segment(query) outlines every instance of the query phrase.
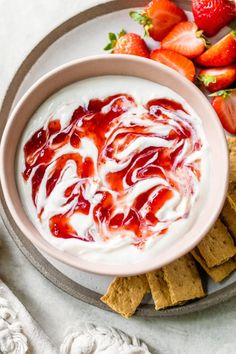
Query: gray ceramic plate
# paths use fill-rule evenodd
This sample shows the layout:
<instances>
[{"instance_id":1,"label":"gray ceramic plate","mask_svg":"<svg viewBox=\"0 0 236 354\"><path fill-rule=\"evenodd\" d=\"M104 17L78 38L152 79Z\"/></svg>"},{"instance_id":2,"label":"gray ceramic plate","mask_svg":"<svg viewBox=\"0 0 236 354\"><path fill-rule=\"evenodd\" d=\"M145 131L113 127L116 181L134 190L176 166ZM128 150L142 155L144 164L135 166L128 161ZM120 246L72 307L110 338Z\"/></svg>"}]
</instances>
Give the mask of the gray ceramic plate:
<instances>
[{"instance_id":1,"label":"gray ceramic plate","mask_svg":"<svg viewBox=\"0 0 236 354\"><path fill-rule=\"evenodd\" d=\"M7 91L0 113L0 135L2 133L10 111L14 104L34 81L40 76L54 67L59 65L66 61L87 55L96 54L101 53L106 40L106 34L110 31L119 31L124 26L129 30L142 30L128 18L126 9L143 6L147 1L139 0L117 0L110 1L87 10L71 18L56 28L45 37L31 52L26 58L15 75ZM106 310L111 310L99 300L100 296L99 292L102 292L101 287L97 286L88 286L89 282L84 280L88 275L85 273L79 276L74 269L73 271L76 276L70 276L71 270L69 272L51 260L40 253L24 236L17 227L7 208L2 193L0 189L1 200L0 209L1 215L9 233L23 253L36 268L48 279L61 289L80 300ZM208 279L204 279L209 295L203 299L178 307L157 312L151 304L146 303L141 305L137 312L138 316L154 317L173 316L201 310L224 301L230 298L236 294L236 278L235 274L225 282L219 286L213 285ZM191 1L178 0L177 3L188 12L189 10ZM103 280L95 277L89 283ZM96 36L94 33L94 28L96 28Z\"/></svg>"}]
</instances>

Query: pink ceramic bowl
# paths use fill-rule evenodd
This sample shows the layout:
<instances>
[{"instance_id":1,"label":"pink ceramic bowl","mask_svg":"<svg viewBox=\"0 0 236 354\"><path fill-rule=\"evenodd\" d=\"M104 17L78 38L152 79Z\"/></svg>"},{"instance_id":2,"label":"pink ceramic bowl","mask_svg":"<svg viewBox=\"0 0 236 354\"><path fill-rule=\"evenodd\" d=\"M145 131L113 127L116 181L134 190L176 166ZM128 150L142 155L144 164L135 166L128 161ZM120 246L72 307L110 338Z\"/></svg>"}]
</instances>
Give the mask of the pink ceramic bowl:
<instances>
[{"instance_id":1,"label":"pink ceramic bowl","mask_svg":"<svg viewBox=\"0 0 236 354\"><path fill-rule=\"evenodd\" d=\"M221 211L226 194L228 181L228 151L223 130L215 113L207 99L192 83L170 68L154 61L127 55L101 55L77 60L64 65L48 73L33 85L21 99L13 111L9 119L4 132L1 145L1 181L6 203L13 218L24 235L37 247L42 251L62 262L85 271L109 275L119 275L123 276L139 274L159 268L178 258L193 249L206 234L213 224ZM177 92L183 97L202 119L204 130L210 146L210 157L212 162L211 171L209 176L210 184L207 198L198 217L189 232L185 234L176 242L163 249L154 259L133 265L125 262L122 266L99 264L86 261L56 249L43 238L28 218L21 204L17 189L15 177L15 161L18 144L22 132L27 122L38 107L51 95L63 87L76 81L90 77L99 76L108 74L113 74L135 76L150 80L166 86Z\"/></svg>"}]
</instances>

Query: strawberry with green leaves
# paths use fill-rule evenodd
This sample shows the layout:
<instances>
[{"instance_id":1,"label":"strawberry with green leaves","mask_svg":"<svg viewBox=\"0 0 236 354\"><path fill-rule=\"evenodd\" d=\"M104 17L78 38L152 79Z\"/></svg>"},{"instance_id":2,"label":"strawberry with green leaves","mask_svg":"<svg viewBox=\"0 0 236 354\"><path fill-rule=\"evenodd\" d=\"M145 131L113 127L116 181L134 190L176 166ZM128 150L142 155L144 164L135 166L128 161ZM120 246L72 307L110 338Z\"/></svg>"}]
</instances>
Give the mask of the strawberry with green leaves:
<instances>
[{"instance_id":1,"label":"strawberry with green leaves","mask_svg":"<svg viewBox=\"0 0 236 354\"><path fill-rule=\"evenodd\" d=\"M194 19L198 27L209 37L214 36L219 30L225 26L230 22L236 17L236 4L235 0L192 0L192 10L194 17Z\"/></svg>"},{"instance_id":2,"label":"strawberry with green leaves","mask_svg":"<svg viewBox=\"0 0 236 354\"><path fill-rule=\"evenodd\" d=\"M191 81L193 81L195 76L195 69L194 65L191 60L176 52L168 49L164 49L160 48L162 49L157 49L151 52L150 57L152 59L163 64L168 66L177 71Z\"/></svg>"},{"instance_id":3,"label":"strawberry with green leaves","mask_svg":"<svg viewBox=\"0 0 236 354\"><path fill-rule=\"evenodd\" d=\"M166 36L175 25L182 21L187 21L187 17L184 11L180 8L173 2L169 0L153 0L141 11L130 11L130 17L139 23L144 27L145 33L151 37L155 40L160 41Z\"/></svg>"},{"instance_id":4,"label":"strawberry with green leaves","mask_svg":"<svg viewBox=\"0 0 236 354\"><path fill-rule=\"evenodd\" d=\"M229 65L235 62L236 60L236 30L233 30L219 41L215 44L211 46L211 47L198 57L196 59L196 63L200 65L200 66L213 67L219 67Z\"/></svg>"},{"instance_id":5,"label":"strawberry with green leaves","mask_svg":"<svg viewBox=\"0 0 236 354\"><path fill-rule=\"evenodd\" d=\"M231 89L227 90L221 90L211 95L212 96L214 97L212 101L212 105L214 108L219 117L223 127L227 131L232 134L236 134L236 89Z\"/></svg>"},{"instance_id":6,"label":"strawberry with green leaves","mask_svg":"<svg viewBox=\"0 0 236 354\"><path fill-rule=\"evenodd\" d=\"M145 42L138 34L132 33L126 33L123 29L117 36L113 33L109 33L109 38L110 42L109 43L104 49L105 50L110 50L114 54L127 54L139 56L144 57L149 57L149 50Z\"/></svg>"},{"instance_id":7,"label":"strawberry with green leaves","mask_svg":"<svg viewBox=\"0 0 236 354\"><path fill-rule=\"evenodd\" d=\"M214 92L220 90L230 87L236 80L236 65L231 65L226 67L218 68L214 68L204 69L200 70L198 77L198 79L210 92Z\"/></svg>"},{"instance_id":8,"label":"strawberry with green leaves","mask_svg":"<svg viewBox=\"0 0 236 354\"><path fill-rule=\"evenodd\" d=\"M181 22L175 26L163 40L162 40L161 44L161 48L173 50L189 58L194 58L198 56L203 53L208 43L206 41L202 34L202 31L199 31L196 24L188 21L184 21L186 22Z\"/></svg>"}]
</instances>

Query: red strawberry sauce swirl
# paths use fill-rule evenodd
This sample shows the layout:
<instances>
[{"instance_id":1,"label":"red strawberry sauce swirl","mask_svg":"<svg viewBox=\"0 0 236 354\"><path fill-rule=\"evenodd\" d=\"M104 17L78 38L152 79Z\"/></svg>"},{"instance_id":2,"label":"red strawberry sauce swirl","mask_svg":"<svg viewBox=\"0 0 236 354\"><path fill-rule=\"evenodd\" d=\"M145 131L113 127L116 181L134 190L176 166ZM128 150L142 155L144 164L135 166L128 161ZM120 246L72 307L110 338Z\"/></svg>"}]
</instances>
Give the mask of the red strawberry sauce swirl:
<instances>
[{"instance_id":1,"label":"red strawberry sauce swirl","mask_svg":"<svg viewBox=\"0 0 236 354\"><path fill-rule=\"evenodd\" d=\"M120 93L101 100L92 98L86 107L79 106L73 113L66 125L61 125L60 117L51 117L43 127L34 133L24 146L25 169L22 176L26 182L31 184L33 202L37 210L39 219L45 221L45 206L51 197L66 180L66 186L62 192L62 200L51 216L46 220L53 237L66 239L74 238L89 242L96 242L99 238L104 241L114 237L132 235L134 244L141 247L150 236L164 235L174 222L188 216L196 182L201 179L200 158L187 160L194 152L202 150L202 143L188 113L181 104L169 99L153 99L145 105L137 104L132 96ZM77 213L92 220L85 232L80 235L70 221ZM89 140L97 153L93 154L84 148ZM174 203L180 203L183 198L186 202L180 212ZM169 202L171 213L162 210ZM44 201L38 197L43 190Z\"/></svg>"}]
</instances>

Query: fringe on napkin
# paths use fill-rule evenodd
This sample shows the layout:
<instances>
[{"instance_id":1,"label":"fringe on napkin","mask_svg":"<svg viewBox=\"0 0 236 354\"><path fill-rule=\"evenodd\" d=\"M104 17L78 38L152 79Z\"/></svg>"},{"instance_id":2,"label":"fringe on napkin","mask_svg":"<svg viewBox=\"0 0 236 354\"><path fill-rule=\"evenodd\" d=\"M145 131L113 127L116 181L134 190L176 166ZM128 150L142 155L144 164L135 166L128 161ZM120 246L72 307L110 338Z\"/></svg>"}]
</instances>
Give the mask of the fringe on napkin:
<instances>
[{"instance_id":1,"label":"fringe on napkin","mask_svg":"<svg viewBox=\"0 0 236 354\"><path fill-rule=\"evenodd\" d=\"M0 354L57 354L58 352L46 335L31 317L24 307L4 283L0 279Z\"/></svg>"},{"instance_id":2,"label":"fringe on napkin","mask_svg":"<svg viewBox=\"0 0 236 354\"><path fill-rule=\"evenodd\" d=\"M96 326L93 324L90 323L86 324L80 324L76 329L70 329L65 339L60 348L60 354L94 354L92 353L101 354L151 354L147 347L145 343L135 337L130 337L120 330L111 327L111 328Z\"/></svg>"}]
</instances>

